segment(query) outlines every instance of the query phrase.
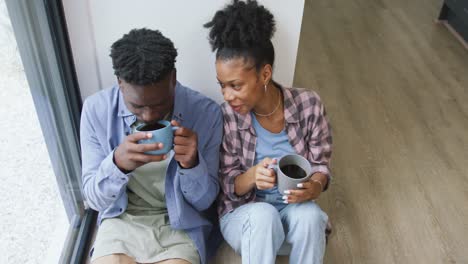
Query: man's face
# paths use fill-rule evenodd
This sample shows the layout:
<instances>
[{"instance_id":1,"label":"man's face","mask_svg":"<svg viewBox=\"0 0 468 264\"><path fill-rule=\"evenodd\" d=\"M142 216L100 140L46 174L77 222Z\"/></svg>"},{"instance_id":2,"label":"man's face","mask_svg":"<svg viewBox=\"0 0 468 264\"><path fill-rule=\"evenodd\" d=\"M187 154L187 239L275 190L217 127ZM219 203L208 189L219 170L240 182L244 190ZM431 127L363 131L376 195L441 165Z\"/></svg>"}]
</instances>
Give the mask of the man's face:
<instances>
[{"instance_id":1,"label":"man's face","mask_svg":"<svg viewBox=\"0 0 468 264\"><path fill-rule=\"evenodd\" d=\"M174 95L176 80L176 73L175 70L168 74L165 78L156 83L145 85L136 85L128 83L124 80L119 78L118 81L126 105L130 112L131 112L136 116L138 121L149 123L153 123L162 119L170 112L172 111L174 103Z\"/></svg>"}]
</instances>

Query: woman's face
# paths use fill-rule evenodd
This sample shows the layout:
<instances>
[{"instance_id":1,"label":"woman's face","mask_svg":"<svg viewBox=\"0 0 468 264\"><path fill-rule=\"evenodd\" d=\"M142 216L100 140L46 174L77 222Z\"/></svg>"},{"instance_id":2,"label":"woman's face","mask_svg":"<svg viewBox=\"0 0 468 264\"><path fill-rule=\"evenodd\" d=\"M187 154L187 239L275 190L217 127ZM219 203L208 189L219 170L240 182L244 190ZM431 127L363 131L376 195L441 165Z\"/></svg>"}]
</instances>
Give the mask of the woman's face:
<instances>
[{"instance_id":1,"label":"woman's face","mask_svg":"<svg viewBox=\"0 0 468 264\"><path fill-rule=\"evenodd\" d=\"M241 114L246 114L252 110L264 95L264 84L266 83L261 73L259 74L254 66L247 62L242 58L233 58L235 59L221 60L216 60L216 66L217 78L222 90L222 93L225 101L231 106L233 110Z\"/></svg>"}]
</instances>

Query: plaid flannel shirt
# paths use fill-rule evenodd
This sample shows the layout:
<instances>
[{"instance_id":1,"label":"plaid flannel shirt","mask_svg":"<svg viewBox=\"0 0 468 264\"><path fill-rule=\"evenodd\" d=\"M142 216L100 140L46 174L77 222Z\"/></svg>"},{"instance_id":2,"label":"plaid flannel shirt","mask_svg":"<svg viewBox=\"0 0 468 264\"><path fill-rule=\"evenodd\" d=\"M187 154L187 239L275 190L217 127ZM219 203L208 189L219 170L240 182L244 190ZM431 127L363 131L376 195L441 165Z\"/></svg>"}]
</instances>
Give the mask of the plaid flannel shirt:
<instances>
[{"instance_id":1,"label":"plaid flannel shirt","mask_svg":"<svg viewBox=\"0 0 468 264\"><path fill-rule=\"evenodd\" d=\"M310 90L295 88L287 88L281 87L284 98L284 116L288 138L296 153L308 159L313 168L313 173L320 172L328 176L328 182L324 189L326 190L330 181L330 174L329 165L332 152L332 142L331 129L326 117L326 113L318 94ZM254 165L256 144L256 134L252 125L252 119L250 114L242 115L234 111L227 103L223 103L222 108L224 119L224 134L220 156L220 167L219 171L222 191L219 196L218 212L220 217L240 206L255 201L255 189L242 196L235 195L234 187L235 178L246 171Z\"/></svg>"}]
</instances>

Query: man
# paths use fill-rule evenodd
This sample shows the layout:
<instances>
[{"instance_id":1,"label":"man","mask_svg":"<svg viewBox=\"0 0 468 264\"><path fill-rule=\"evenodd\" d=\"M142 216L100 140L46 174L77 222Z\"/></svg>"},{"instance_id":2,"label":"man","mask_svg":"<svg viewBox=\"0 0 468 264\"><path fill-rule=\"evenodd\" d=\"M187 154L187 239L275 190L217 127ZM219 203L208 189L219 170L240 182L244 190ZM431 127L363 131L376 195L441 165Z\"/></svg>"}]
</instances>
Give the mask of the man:
<instances>
[{"instance_id":1,"label":"man","mask_svg":"<svg viewBox=\"0 0 468 264\"><path fill-rule=\"evenodd\" d=\"M177 53L172 42L157 31L146 29L134 29L113 44L110 55L119 86L101 91L87 99L84 104L81 121L81 139L83 170L83 191L90 207L98 211L100 224L92 252L92 263L206 263L207 250L206 241L212 228L211 224L203 215L216 198L219 189L217 177L220 144L222 137L222 116L219 106L213 101L177 82L174 63ZM174 149L164 155L148 155L144 152L163 148L162 144L137 144L139 140L152 137L150 133L142 132L135 133L135 127L143 123L151 124L160 120L167 120L179 128L174 133Z\"/></svg>"}]
</instances>

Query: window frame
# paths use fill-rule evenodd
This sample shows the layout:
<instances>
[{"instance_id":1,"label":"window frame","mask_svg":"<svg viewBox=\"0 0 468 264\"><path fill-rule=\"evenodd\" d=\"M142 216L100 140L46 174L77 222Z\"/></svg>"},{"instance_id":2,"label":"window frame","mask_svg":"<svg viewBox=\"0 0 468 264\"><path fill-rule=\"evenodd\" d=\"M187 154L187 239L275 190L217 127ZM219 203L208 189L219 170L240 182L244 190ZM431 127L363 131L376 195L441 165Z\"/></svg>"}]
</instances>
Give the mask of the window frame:
<instances>
[{"instance_id":1,"label":"window frame","mask_svg":"<svg viewBox=\"0 0 468 264\"><path fill-rule=\"evenodd\" d=\"M82 194L81 161L79 138L79 130L82 102L69 41L62 1L56 0L31 1L27 0L5 0L17 42L19 51L41 128L62 199L70 225L65 243L60 256L60 263L82 263L86 260L89 241L96 222L97 213L87 206Z\"/></svg>"}]
</instances>

